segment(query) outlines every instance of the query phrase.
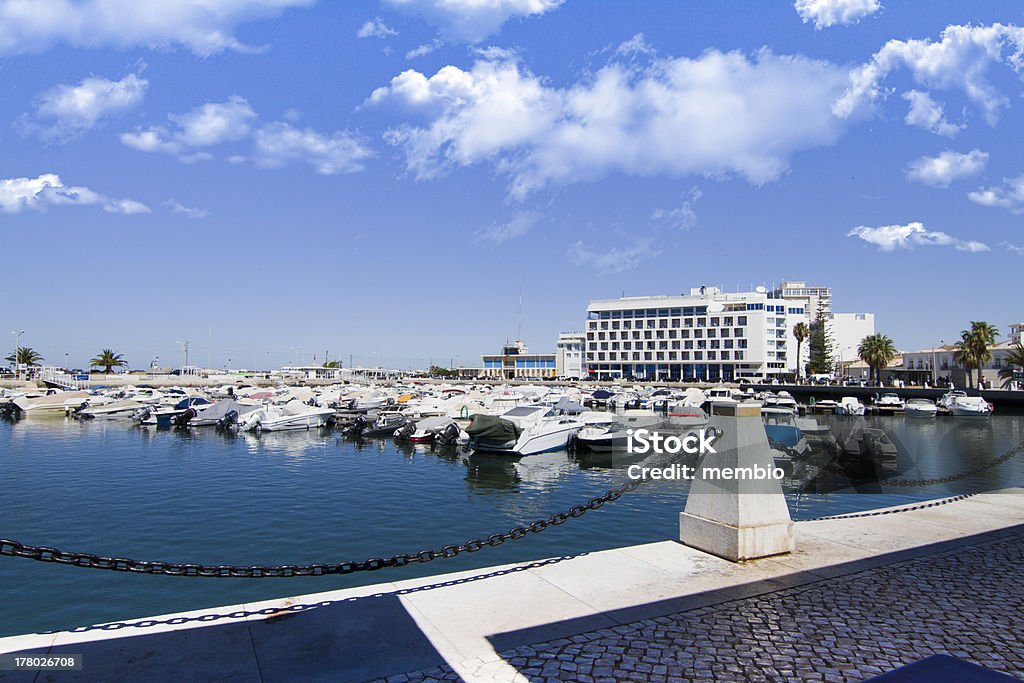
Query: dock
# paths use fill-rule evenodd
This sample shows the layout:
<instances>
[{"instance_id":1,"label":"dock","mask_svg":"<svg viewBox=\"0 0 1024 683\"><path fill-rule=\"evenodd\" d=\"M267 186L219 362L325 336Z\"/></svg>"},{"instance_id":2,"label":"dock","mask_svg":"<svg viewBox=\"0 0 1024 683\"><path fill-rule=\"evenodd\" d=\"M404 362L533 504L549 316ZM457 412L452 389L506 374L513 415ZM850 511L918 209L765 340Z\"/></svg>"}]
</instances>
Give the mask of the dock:
<instances>
[{"instance_id":1,"label":"dock","mask_svg":"<svg viewBox=\"0 0 1024 683\"><path fill-rule=\"evenodd\" d=\"M1024 675L1024 613L1020 609L1020 589L1024 576L1024 487L795 524L796 552L735 564L670 540L590 553L248 604L134 620L83 631L0 638L0 652L82 653L84 670L44 674L0 672L0 681L157 680L218 681L491 681L736 680L785 680L807 671L818 681L857 681L941 651L1013 675Z\"/></svg>"}]
</instances>

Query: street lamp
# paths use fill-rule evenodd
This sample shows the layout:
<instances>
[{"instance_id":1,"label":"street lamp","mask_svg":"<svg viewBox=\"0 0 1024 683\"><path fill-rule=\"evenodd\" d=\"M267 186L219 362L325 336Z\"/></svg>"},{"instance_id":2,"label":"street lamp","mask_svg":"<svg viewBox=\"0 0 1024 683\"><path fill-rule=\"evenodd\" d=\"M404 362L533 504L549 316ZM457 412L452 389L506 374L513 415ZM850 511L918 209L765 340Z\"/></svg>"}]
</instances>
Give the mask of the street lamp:
<instances>
[{"instance_id":1,"label":"street lamp","mask_svg":"<svg viewBox=\"0 0 1024 683\"><path fill-rule=\"evenodd\" d=\"M188 351L190 340L185 340L184 342L180 341L176 341L176 343L182 346L183 362L182 361L181 374L184 375L188 362Z\"/></svg>"},{"instance_id":2,"label":"street lamp","mask_svg":"<svg viewBox=\"0 0 1024 683\"><path fill-rule=\"evenodd\" d=\"M936 350L933 343L932 352L932 381L933 387L937 386L938 374L938 370L936 356ZM940 340L940 346L944 346L944 340Z\"/></svg>"},{"instance_id":3,"label":"street lamp","mask_svg":"<svg viewBox=\"0 0 1024 683\"><path fill-rule=\"evenodd\" d=\"M14 355L14 364L16 379L20 380L20 365L19 360L20 340L20 336L26 332L22 330L20 331L12 331L11 333L16 336L16 341Z\"/></svg>"}]
</instances>

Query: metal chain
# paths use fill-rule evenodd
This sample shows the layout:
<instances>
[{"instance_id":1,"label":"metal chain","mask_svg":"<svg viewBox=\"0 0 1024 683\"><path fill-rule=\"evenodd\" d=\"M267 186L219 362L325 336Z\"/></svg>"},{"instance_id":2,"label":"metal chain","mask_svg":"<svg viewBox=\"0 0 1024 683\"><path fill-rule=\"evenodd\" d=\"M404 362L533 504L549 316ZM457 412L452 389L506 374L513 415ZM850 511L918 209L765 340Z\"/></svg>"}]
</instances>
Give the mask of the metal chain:
<instances>
[{"instance_id":1,"label":"metal chain","mask_svg":"<svg viewBox=\"0 0 1024 683\"><path fill-rule=\"evenodd\" d=\"M955 475L949 475L944 477L929 479L914 479L892 478L878 481L880 485L896 487L921 487L949 483L969 477L1000 465L1024 451L1024 441L1002 455L987 463L970 469Z\"/></svg>"},{"instance_id":2,"label":"metal chain","mask_svg":"<svg viewBox=\"0 0 1024 683\"><path fill-rule=\"evenodd\" d=\"M976 492L969 494L964 494L948 498L903 507L865 512L826 516L811 518L804 520L795 520L809 522L848 519L888 515L936 507L963 500L976 496Z\"/></svg>"},{"instance_id":3,"label":"metal chain","mask_svg":"<svg viewBox=\"0 0 1024 683\"><path fill-rule=\"evenodd\" d=\"M582 516L588 511L595 510L637 488L648 480L643 478L629 480L620 486L582 504L573 506L566 511L556 513L545 519L539 519L525 526L517 526L507 532L493 534L484 539L472 539L460 545L447 545L438 550L430 549L411 554L400 554L387 558L372 558L362 561L319 564L266 566L216 565L146 561L61 550L49 547L32 546L8 539L0 539L0 555L23 558L78 567L145 574L158 574L176 576L224 578L270 578L302 576L340 575L429 562L439 558L454 557L464 552L471 553L487 547L495 547L511 540L518 540L532 533L539 533L548 528Z\"/></svg>"}]
</instances>

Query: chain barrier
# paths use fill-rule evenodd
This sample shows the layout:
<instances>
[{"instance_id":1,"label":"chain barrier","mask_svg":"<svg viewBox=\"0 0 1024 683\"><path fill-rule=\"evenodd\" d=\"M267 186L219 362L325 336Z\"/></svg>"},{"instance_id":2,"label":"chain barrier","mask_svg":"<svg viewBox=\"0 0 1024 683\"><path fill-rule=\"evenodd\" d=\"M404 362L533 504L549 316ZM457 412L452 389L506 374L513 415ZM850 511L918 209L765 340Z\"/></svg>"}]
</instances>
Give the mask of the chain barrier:
<instances>
[{"instance_id":1,"label":"chain barrier","mask_svg":"<svg viewBox=\"0 0 1024 683\"><path fill-rule=\"evenodd\" d=\"M921 487L949 483L960 480L999 466L1024 451L1024 441L1002 455L985 464L977 466L955 475L949 475L944 477L928 479L914 479L894 478L879 480L879 484L884 486L899 487Z\"/></svg>"},{"instance_id":2,"label":"chain barrier","mask_svg":"<svg viewBox=\"0 0 1024 683\"><path fill-rule=\"evenodd\" d=\"M818 521L839 520L879 516L888 515L936 507L971 498L977 495L976 493L970 493L942 499L896 508L877 510L865 512L816 517L798 521L814 522Z\"/></svg>"},{"instance_id":3,"label":"chain barrier","mask_svg":"<svg viewBox=\"0 0 1024 683\"><path fill-rule=\"evenodd\" d=\"M650 480L643 477L629 480L617 487L580 505L574 505L564 512L558 512L524 526L517 526L507 532L492 534L485 539L472 539L460 545L447 545L437 550L429 549L410 554L403 553L386 558L372 558L362 561L297 565L256 566L234 565L212 565L147 561L62 550L50 547L28 545L13 540L0 538L0 556L8 556L78 567L142 574L218 578L278 578L298 576L342 575L429 562L441 558L451 558L465 552L470 553L523 538L580 517L590 510L596 510L633 490ZM716 442L723 434L715 429L711 443ZM680 455L667 459L671 463Z\"/></svg>"}]
</instances>

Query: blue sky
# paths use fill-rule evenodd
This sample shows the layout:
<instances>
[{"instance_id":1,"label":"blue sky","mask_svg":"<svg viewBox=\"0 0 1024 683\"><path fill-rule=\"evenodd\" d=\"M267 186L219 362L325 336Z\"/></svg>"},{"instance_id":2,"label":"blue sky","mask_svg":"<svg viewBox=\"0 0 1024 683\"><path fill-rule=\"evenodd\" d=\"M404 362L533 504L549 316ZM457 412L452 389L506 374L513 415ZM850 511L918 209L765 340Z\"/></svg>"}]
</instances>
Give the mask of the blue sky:
<instances>
[{"instance_id":1,"label":"blue sky","mask_svg":"<svg viewBox=\"0 0 1024 683\"><path fill-rule=\"evenodd\" d=\"M1023 316L1017 305L1024 271L1024 139L1021 135L1024 12L1018 2L885 3L874 0L799 0L795 3L478 0L192 0L173 3L114 0L0 0L0 233L6 294L0 319L52 362L81 366L103 346L122 351L134 368L180 358L178 340L191 339L192 361L247 368L331 357L406 367L434 362L473 365L517 332L517 301L523 293L523 333L532 350L551 350L558 331L580 329L589 299L679 292L704 284L744 288L788 278L832 286L837 311L876 312L876 326L907 350L951 339L973 319L987 319L1003 329Z\"/></svg>"}]
</instances>

